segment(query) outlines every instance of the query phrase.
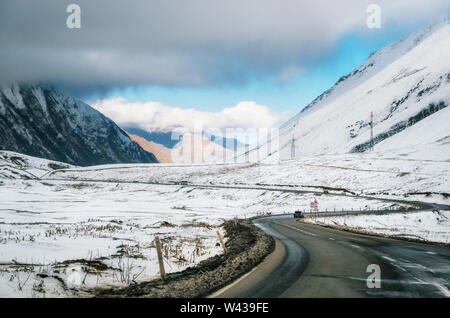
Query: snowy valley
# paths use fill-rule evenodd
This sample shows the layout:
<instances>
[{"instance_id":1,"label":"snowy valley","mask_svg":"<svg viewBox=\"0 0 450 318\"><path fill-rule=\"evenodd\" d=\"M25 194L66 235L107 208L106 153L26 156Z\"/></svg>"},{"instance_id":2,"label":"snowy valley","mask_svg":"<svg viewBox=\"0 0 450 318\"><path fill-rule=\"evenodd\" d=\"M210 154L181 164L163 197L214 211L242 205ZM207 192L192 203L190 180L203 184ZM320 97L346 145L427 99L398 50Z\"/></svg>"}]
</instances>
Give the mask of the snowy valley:
<instances>
[{"instance_id":1,"label":"snowy valley","mask_svg":"<svg viewBox=\"0 0 450 318\"><path fill-rule=\"evenodd\" d=\"M224 234L223 223L227 220L292 213L296 210L311 212L311 203L316 199L319 211L390 211L386 213L306 218L306 222L342 227L361 232L446 245L450 244L450 110L450 20L422 30L373 54L360 66L333 86L281 127L275 138L250 149L250 161L244 155L234 158L227 149L200 136L187 135L183 142L169 149L138 136L131 138L112 121L86 104L47 88L16 84L0 89L0 126L5 133L0 138L0 297L89 297L93 287L124 286L159 277L159 270L154 237L159 236L163 243L163 255L167 273L178 272L223 252L217 233ZM201 144L199 157L206 162L219 162L223 151L232 162L190 164L190 138ZM158 153L165 158L158 163Z\"/></svg>"},{"instance_id":2,"label":"snowy valley","mask_svg":"<svg viewBox=\"0 0 450 318\"><path fill-rule=\"evenodd\" d=\"M221 226L225 220L241 219L264 215L291 214L297 209L309 211L311 202L317 199L320 211L347 210L393 210L390 214L383 215L312 218L307 221L345 226L380 234L450 244L450 212L439 208L435 211L407 210L416 207L415 201L436 203L449 207L450 182L449 178L450 160L435 161L415 159L409 155L355 154L318 156L280 162L276 164L258 163L206 164L137 164L58 168L54 170L44 160L26 157L17 164L20 153L2 152L2 171L8 171L13 167L22 174L4 174L0 186L2 201L0 221L1 240L0 257L0 283L2 296L53 297L88 296L92 287L120 286L157 278L159 273L154 237L159 235L163 241L166 272L179 271L211 256L222 253L216 231L224 232ZM27 177L33 171L34 178Z\"/></svg>"}]
</instances>

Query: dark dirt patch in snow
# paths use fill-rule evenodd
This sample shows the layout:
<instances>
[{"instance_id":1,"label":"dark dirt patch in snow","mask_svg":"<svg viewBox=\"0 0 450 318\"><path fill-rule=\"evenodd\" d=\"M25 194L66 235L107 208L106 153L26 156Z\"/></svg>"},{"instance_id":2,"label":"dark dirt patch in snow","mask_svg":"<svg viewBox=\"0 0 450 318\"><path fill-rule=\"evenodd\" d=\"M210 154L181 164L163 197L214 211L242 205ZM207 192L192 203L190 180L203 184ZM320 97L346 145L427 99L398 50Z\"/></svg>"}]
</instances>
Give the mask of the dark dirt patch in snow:
<instances>
[{"instance_id":1,"label":"dark dirt patch in snow","mask_svg":"<svg viewBox=\"0 0 450 318\"><path fill-rule=\"evenodd\" d=\"M165 282L160 279L140 283L121 288L95 289L92 293L97 297L140 297L189 298L204 297L229 284L244 274L248 272L257 265L269 254L274 250L275 244L273 238L267 235L255 226L251 224L251 221L245 220L235 225L233 221L227 221L224 225L226 236L228 239L226 243L227 251L221 255L217 255L201 262L197 266L188 268L181 272L168 274L166 278Z\"/></svg>"}]
</instances>

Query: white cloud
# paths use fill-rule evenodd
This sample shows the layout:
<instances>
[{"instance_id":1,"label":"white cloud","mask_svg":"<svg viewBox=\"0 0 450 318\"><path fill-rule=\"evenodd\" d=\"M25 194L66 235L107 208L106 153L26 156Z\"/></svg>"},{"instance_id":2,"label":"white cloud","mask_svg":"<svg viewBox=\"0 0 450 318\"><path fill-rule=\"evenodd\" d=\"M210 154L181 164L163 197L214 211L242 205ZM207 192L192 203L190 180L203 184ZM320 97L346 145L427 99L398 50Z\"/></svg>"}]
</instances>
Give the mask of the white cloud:
<instances>
[{"instance_id":1,"label":"white cloud","mask_svg":"<svg viewBox=\"0 0 450 318\"><path fill-rule=\"evenodd\" d=\"M287 114L274 112L264 105L260 105L253 101L243 101L232 107L226 108L219 112L205 112L192 109L187 109L168 106L160 102L128 102L122 98L114 98L112 99L106 99L95 102L92 106L119 124L135 124L144 129L150 131L172 130L178 128L184 128L188 130L200 129L251 128L270 128L274 127L286 118Z\"/></svg>"}]
</instances>

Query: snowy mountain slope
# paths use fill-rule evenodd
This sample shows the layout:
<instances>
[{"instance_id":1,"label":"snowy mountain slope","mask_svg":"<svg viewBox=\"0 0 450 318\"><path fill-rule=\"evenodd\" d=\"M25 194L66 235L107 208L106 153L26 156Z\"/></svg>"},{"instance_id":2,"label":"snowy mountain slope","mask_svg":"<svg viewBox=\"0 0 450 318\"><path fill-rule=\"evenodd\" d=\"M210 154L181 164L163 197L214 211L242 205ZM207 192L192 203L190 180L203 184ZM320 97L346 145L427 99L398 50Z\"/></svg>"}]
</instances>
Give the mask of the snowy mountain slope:
<instances>
[{"instance_id":1,"label":"snowy mountain slope","mask_svg":"<svg viewBox=\"0 0 450 318\"><path fill-rule=\"evenodd\" d=\"M375 150L382 151L404 147L414 147L432 143L439 147L447 147L450 136L450 112L446 108L450 103L450 19L443 22L434 26L425 28L373 54L360 66L351 73L343 77L331 88L325 92L290 120L280 127L279 141L281 151L275 152L265 160L277 158L286 159L291 157L292 138L295 138L295 156L368 151L370 144L370 115L373 111L374 138ZM269 154L268 148L270 143L266 143L260 149L260 153ZM272 139L271 143L278 142Z\"/></svg>"},{"instance_id":2,"label":"snowy mountain slope","mask_svg":"<svg viewBox=\"0 0 450 318\"><path fill-rule=\"evenodd\" d=\"M127 136L125 132L112 121L88 105L69 96L63 94L49 87L23 84L13 84L0 87L0 128L2 132L0 136L0 149L18 152L33 156L59 161L82 166L112 163L148 163L157 162L154 155L145 151Z\"/></svg>"},{"instance_id":3,"label":"snowy mountain slope","mask_svg":"<svg viewBox=\"0 0 450 318\"><path fill-rule=\"evenodd\" d=\"M129 137L145 150L154 154L160 163L172 163L171 154L170 156L171 149L167 148L160 144L150 141L148 141L144 138L137 135L132 134L128 133Z\"/></svg>"},{"instance_id":4,"label":"snowy mountain slope","mask_svg":"<svg viewBox=\"0 0 450 318\"><path fill-rule=\"evenodd\" d=\"M121 128L128 132L130 134L141 137L150 142L155 142L153 143L159 144L165 147L170 149L174 147L179 141L179 134L175 134L171 131L152 131L150 132L143 129L139 128L134 125L121 125Z\"/></svg>"},{"instance_id":5,"label":"snowy mountain slope","mask_svg":"<svg viewBox=\"0 0 450 318\"><path fill-rule=\"evenodd\" d=\"M0 151L0 179L34 179L39 178L48 172L63 169L73 168L73 166L59 162L24 155L19 153L7 151Z\"/></svg>"}]
</instances>

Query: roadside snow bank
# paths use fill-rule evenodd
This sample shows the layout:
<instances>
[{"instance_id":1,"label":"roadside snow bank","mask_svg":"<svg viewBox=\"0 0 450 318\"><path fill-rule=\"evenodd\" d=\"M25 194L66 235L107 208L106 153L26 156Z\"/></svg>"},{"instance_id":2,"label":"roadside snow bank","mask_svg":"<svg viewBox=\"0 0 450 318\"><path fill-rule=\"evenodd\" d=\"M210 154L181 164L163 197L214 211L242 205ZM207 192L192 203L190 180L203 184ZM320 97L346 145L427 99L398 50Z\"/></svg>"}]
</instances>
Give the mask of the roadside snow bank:
<instances>
[{"instance_id":1,"label":"roadside snow bank","mask_svg":"<svg viewBox=\"0 0 450 318\"><path fill-rule=\"evenodd\" d=\"M384 235L394 237L400 237L439 243L450 244L450 211L427 211L423 212L418 212L398 213L386 215L370 215L342 216L319 218L307 218L304 222L334 226L344 227L348 229L357 231Z\"/></svg>"}]
</instances>

